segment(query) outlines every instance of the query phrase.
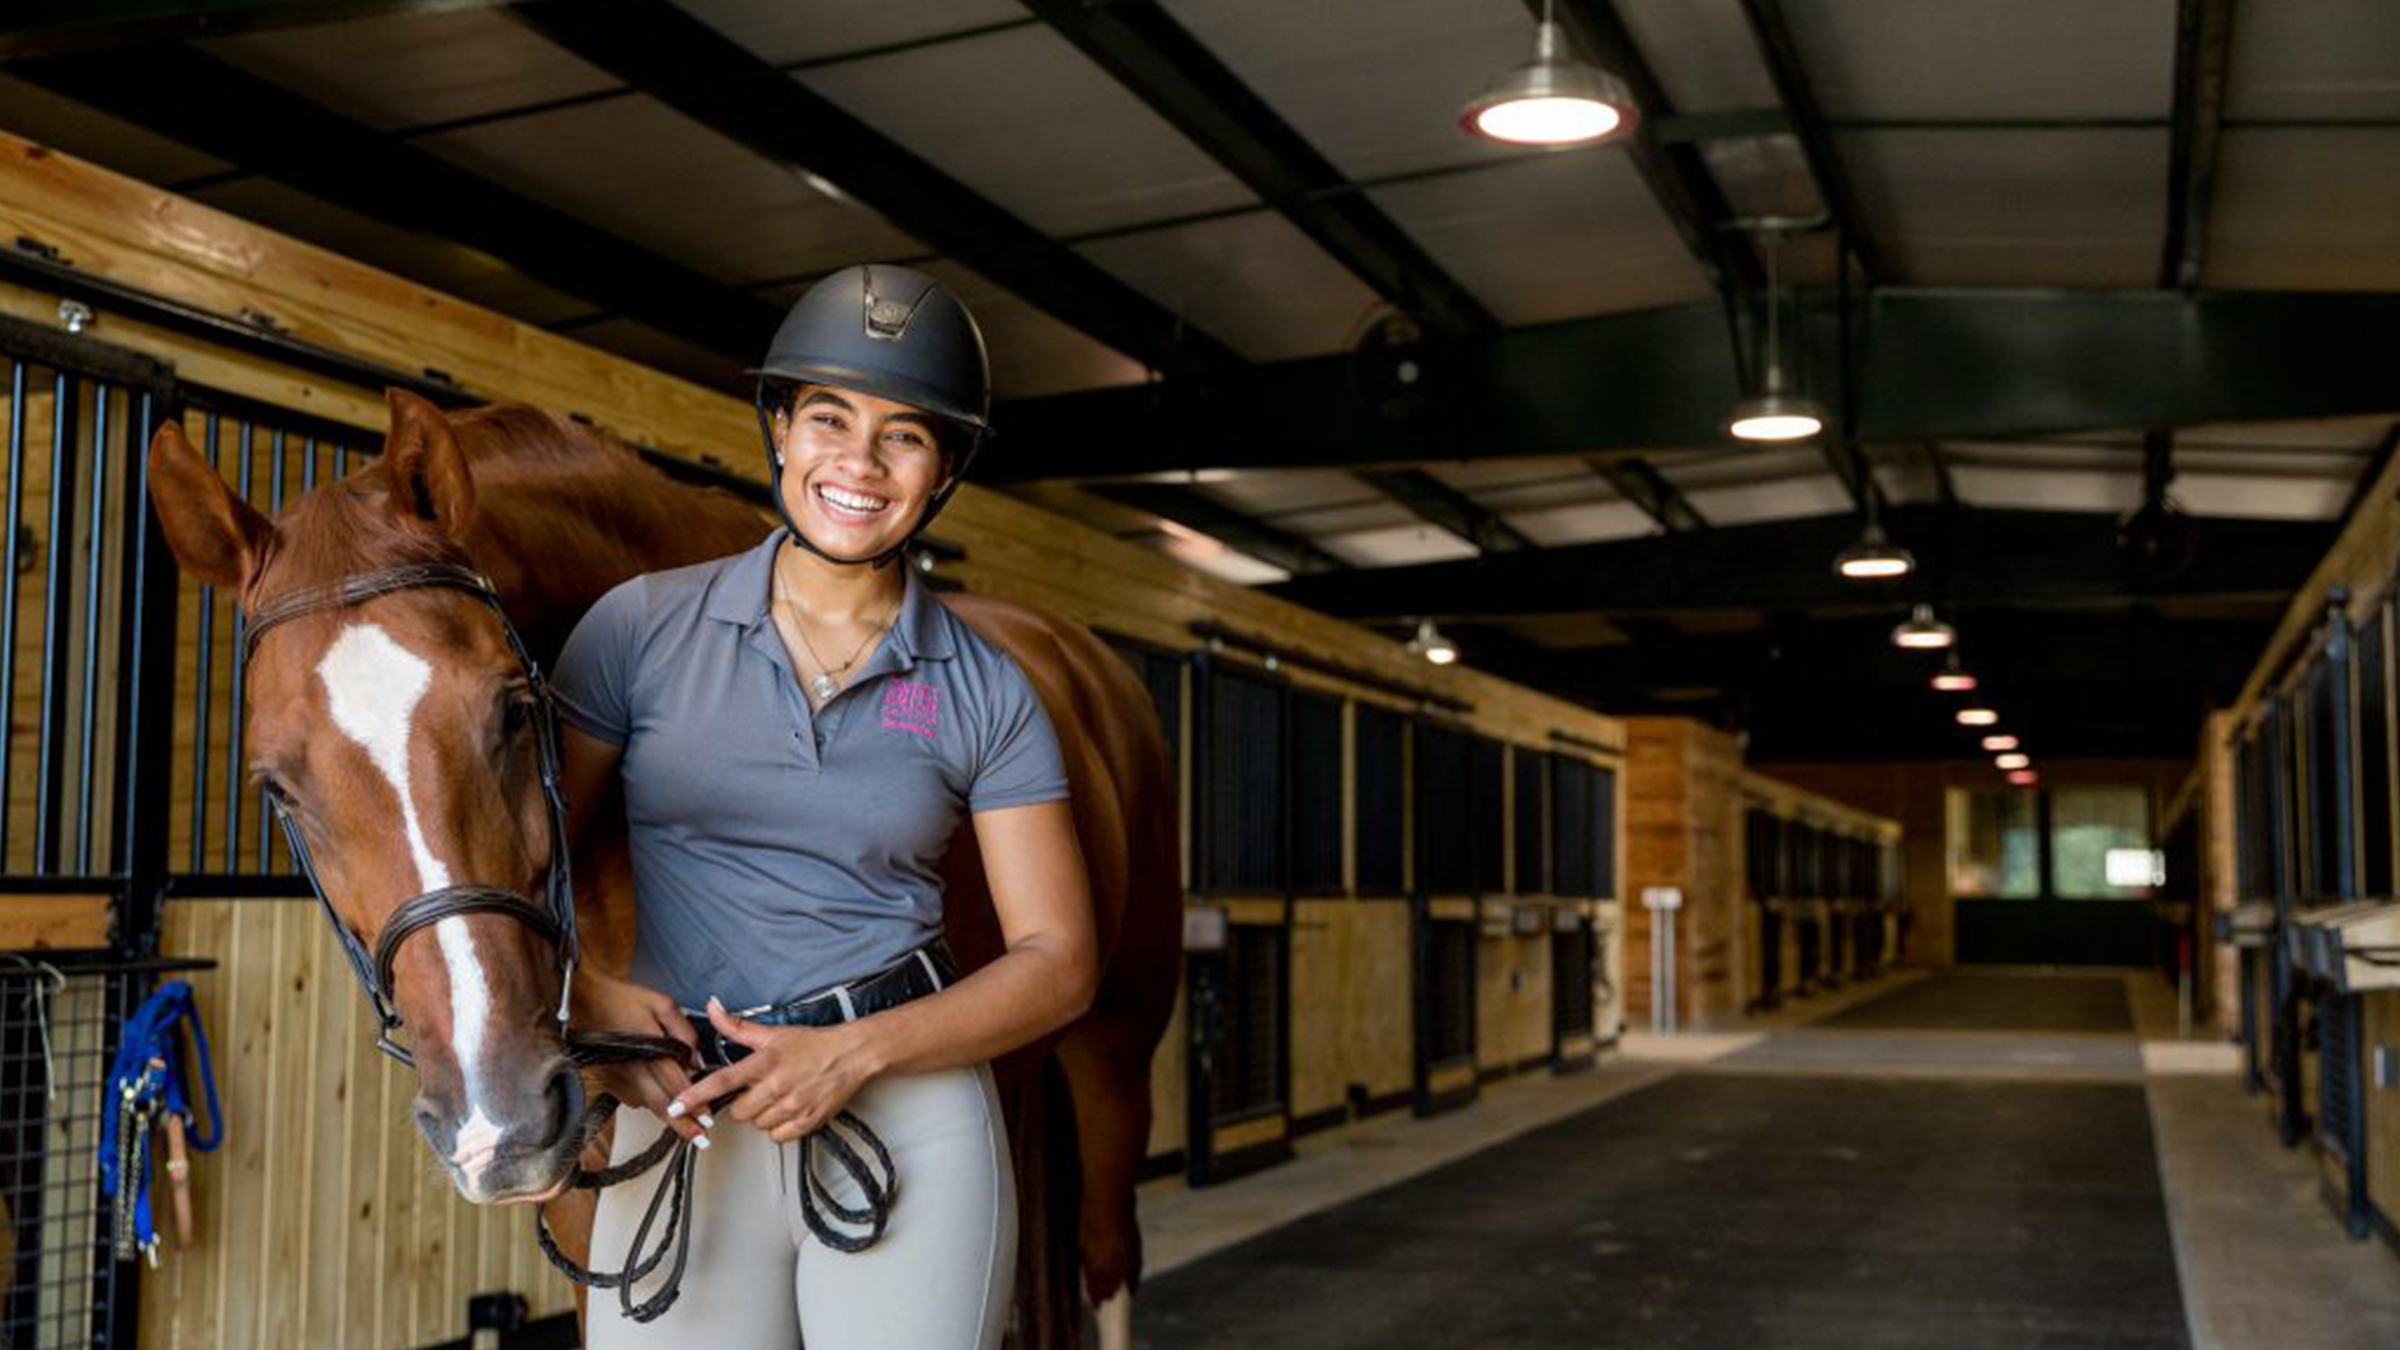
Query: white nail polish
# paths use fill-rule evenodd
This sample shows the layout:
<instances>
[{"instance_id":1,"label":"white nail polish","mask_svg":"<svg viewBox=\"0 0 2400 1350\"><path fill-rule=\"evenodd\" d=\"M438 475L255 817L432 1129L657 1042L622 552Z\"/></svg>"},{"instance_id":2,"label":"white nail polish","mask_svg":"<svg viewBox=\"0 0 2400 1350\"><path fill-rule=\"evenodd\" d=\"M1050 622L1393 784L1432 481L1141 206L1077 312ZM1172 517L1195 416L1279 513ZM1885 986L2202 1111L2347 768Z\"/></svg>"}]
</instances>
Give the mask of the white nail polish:
<instances>
[{"instance_id":1,"label":"white nail polish","mask_svg":"<svg viewBox=\"0 0 2400 1350\"><path fill-rule=\"evenodd\" d=\"M708 1136L703 1135L693 1137L692 1142L695 1147L704 1150L710 1146L710 1140Z\"/></svg>"},{"instance_id":2,"label":"white nail polish","mask_svg":"<svg viewBox=\"0 0 2400 1350\"><path fill-rule=\"evenodd\" d=\"M667 1118L671 1120L679 1118L686 1114L687 1110L686 1106L680 1101L675 1101L670 1104L665 1113Z\"/></svg>"},{"instance_id":3,"label":"white nail polish","mask_svg":"<svg viewBox=\"0 0 2400 1350\"><path fill-rule=\"evenodd\" d=\"M714 1123L713 1114L703 1113L697 1117L698 1122L703 1129L713 1129Z\"/></svg>"}]
</instances>

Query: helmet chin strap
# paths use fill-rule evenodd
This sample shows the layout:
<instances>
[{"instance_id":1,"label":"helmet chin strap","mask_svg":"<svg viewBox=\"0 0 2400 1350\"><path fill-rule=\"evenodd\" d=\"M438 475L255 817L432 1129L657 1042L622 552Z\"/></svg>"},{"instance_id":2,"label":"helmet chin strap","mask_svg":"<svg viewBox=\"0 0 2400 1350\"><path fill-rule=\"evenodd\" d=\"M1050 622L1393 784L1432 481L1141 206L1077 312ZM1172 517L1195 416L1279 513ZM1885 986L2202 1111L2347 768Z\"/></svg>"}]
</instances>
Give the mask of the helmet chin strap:
<instances>
[{"instance_id":1,"label":"helmet chin strap","mask_svg":"<svg viewBox=\"0 0 2400 1350\"><path fill-rule=\"evenodd\" d=\"M822 560L838 566L863 566L880 569L900 558L943 509L956 490L980 447L984 432L973 430L947 481L929 499L915 524L901 541L882 552L864 557L848 558L833 554L814 543L799 526L786 506L781 490L783 470L782 456L775 442L770 419L763 396L755 404L770 466L771 489L776 511L795 544Z\"/></svg>"}]
</instances>

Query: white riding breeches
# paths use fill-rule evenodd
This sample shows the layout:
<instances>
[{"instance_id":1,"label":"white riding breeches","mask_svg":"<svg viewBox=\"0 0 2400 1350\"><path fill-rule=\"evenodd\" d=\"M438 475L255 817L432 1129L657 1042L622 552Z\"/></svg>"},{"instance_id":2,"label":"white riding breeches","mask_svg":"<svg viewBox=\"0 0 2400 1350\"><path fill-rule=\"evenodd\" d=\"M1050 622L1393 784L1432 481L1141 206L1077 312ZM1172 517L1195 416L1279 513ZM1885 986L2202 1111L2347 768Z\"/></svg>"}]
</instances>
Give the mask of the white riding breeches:
<instances>
[{"instance_id":1,"label":"white riding breeches","mask_svg":"<svg viewBox=\"0 0 2400 1350\"><path fill-rule=\"evenodd\" d=\"M992 1350L999 1346L1012 1292L1018 1229L1014 1180L1000 1107L988 1066L875 1080L848 1105L890 1149L897 1179L888 1228L874 1246L853 1254L828 1248L809 1231L801 1211L797 1144L776 1145L761 1132L721 1116L696 1164L690 1258L678 1301L648 1325L624 1319L614 1291L593 1291L586 1320L590 1350L798 1350ZM647 1178L603 1190L595 1222L591 1257L602 1268L619 1265L651 1194ZM649 1144L664 1126L647 1111L628 1107L617 1112L612 1161L622 1161ZM854 1181L818 1149L816 1172L840 1203L855 1209L862 1199ZM635 1290L637 1300L653 1290L656 1274Z\"/></svg>"}]
</instances>

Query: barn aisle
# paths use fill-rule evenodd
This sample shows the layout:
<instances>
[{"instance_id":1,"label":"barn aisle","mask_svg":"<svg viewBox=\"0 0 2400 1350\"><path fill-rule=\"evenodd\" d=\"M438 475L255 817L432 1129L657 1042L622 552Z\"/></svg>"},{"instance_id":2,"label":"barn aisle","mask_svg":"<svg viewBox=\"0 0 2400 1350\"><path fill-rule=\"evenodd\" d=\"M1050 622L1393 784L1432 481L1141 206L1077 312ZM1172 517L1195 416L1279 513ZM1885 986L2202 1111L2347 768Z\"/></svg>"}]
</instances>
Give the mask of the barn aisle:
<instances>
[{"instance_id":1,"label":"barn aisle","mask_svg":"<svg viewBox=\"0 0 2400 1350\"><path fill-rule=\"evenodd\" d=\"M1161 1350L1224 1346L1365 1347L1426 1340L1471 1347L2147 1347L2383 1344L2400 1313L2400 1279L2376 1253L2332 1234L2308 1189L2287 1184L2306 1165L2268 1143L2229 1074L2184 1072L2192 1059L2145 1048L2134 1000L2140 977L1957 973L1910 983L1808 1023L1694 1041L1703 1063L1616 1063L1583 1088L1607 1099L1431 1170L1196 1259L1152 1281L1142 1304L1141 1344ZM2345 1322L2212 1318L2211 1307L2259 1307L2285 1268L2318 1282L2339 1269ZM2262 1211L2288 1211L2291 1249L2243 1272L2222 1258L2233 1222L2260 1223ZM1182 1222L1208 1203L1242 1204L1240 1184L1179 1198ZM2168 1197L2169 1187L2220 1193L2239 1184L2239 1207ZM1503 1109L1512 1091L1559 1093L1553 1082L1499 1090L1474 1111ZM2161 1136L2175 1141L2162 1184ZM1289 1187L1293 1177L1263 1177L1252 1186ZM2208 1283L2188 1313L2187 1284Z\"/></svg>"}]
</instances>

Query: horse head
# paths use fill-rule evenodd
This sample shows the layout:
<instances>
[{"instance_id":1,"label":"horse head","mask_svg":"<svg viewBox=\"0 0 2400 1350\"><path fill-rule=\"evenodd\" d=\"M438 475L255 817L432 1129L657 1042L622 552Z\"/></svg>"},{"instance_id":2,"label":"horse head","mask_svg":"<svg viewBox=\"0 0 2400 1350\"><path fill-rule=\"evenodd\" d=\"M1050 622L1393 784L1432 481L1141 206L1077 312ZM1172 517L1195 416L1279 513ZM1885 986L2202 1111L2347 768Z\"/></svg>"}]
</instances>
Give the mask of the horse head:
<instances>
[{"instance_id":1,"label":"horse head","mask_svg":"<svg viewBox=\"0 0 2400 1350\"><path fill-rule=\"evenodd\" d=\"M294 827L330 911L354 938L353 953L375 953L396 913L417 896L469 884L540 898L556 846L541 774L545 720L502 618L475 594L442 586L419 586L307 609L261 630L246 669L247 767ZM486 908L398 926L384 996L406 1027L418 1080L414 1120L464 1198L479 1203L542 1199L565 1184L581 1140L582 1086L565 1056L556 1016L563 977L561 956L538 927ZM148 486L171 549L189 575L232 592L254 622L285 600L384 569L431 564L466 565L477 500L467 460L445 414L419 397L392 391L390 428L381 457L269 520L233 493L172 420L159 426L148 452Z\"/></svg>"}]
</instances>

